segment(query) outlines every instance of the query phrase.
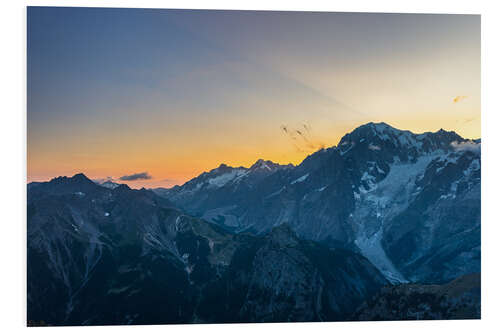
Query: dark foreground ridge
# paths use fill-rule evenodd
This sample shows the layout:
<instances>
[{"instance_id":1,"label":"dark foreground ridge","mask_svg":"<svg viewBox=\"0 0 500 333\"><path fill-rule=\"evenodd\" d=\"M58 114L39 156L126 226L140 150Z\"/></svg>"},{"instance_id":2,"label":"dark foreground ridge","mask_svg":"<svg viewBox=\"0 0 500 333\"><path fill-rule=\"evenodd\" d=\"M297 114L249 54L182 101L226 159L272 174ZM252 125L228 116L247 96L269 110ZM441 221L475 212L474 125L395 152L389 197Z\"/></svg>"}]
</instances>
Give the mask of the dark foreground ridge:
<instances>
[{"instance_id":1,"label":"dark foreground ridge","mask_svg":"<svg viewBox=\"0 0 500 333\"><path fill-rule=\"evenodd\" d=\"M246 234L232 234L210 223L189 216L170 206L169 202L146 190L133 190L124 185L112 189L80 183L88 192L78 191L75 183L81 176L63 179L70 189L54 195L54 183L61 189L61 180L38 184L35 199L32 192L28 212L28 319L31 325L80 325L253 322L342 320L369 296L388 282L370 262L358 254L342 249L330 249L320 244L301 240L289 227L282 225L262 236L253 236Z\"/></svg>"}]
</instances>

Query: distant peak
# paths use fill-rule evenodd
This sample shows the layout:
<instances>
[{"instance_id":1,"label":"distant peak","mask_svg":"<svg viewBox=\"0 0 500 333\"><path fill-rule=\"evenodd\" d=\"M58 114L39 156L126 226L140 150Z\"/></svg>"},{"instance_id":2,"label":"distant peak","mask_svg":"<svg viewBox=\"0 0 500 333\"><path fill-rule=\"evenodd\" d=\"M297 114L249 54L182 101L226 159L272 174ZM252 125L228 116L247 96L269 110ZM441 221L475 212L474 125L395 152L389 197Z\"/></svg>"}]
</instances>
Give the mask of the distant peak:
<instances>
[{"instance_id":1,"label":"distant peak","mask_svg":"<svg viewBox=\"0 0 500 333\"><path fill-rule=\"evenodd\" d=\"M396 128L384 122L379 122L377 123L373 122L366 124L377 132L383 132L387 130L402 132L402 130Z\"/></svg>"},{"instance_id":2,"label":"distant peak","mask_svg":"<svg viewBox=\"0 0 500 333\"><path fill-rule=\"evenodd\" d=\"M210 171L222 172L226 172L231 170L235 168L232 167L227 165L228 164L222 163L218 166L218 167Z\"/></svg>"},{"instance_id":3,"label":"distant peak","mask_svg":"<svg viewBox=\"0 0 500 333\"><path fill-rule=\"evenodd\" d=\"M121 184L119 185L113 190L118 191L130 190L130 187L127 185L125 184Z\"/></svg>"},{"instance_id":4,"label":"distant peak","mask_svg":"<svg viewBox=\"0 0 500 333\"><path fill-rule=\"evenodd\" d=\"M251 167L252 168L266 166L268 166L268 164L274 164L274 163L270 161L266 161L262 159L258 159Z\"/></svg>"},{"instance_id":5,"label":"distant peak","mask_svg":"<svg viewBox=\"0 0 500 333\"><path fill-rule=\"evenodd\" d=\"M201 175L206 174L214 174L225 173L235 168L229 166L226 164L225 163L221 163L218 167L215 168L208 171L209 172L205 172Z\"/></svg>"},{"instance_id":6,"label":"distant peak","mask_svg":"<svg viewBox=\"0 0 500 333\"><path fill-rule=\"evenodd\" d=\"M60 194L74 193L79 192L84 193L88 193L99 188L99 185L98 185L88 178L82 173L78 173L71 177L63 176L56 177L47 182L42 182L34 187L39 188L43 191ZM31 186L32 189L34 186Z\"/></svg>"},{"instance_id":7,"label":"distant peak","mask_svg":"<svg viewBox=\"0 0 500 333\"><path fill-rule=\"evenodd\" d=\"M345 135L350 135L361 134L366 135L370 133L374 134L386 132L388 131L393 132L404 132L404 131L396 128L384 122L380 122L376 123L374 122L371 122L364 124L357 127L355 129Z\"/></svg>"},{"instance_id":8,"label":"distant peak","mask_svg":"<svg viewBox=\"0 0 500 333\"><path fill-rule=\"evenodd\" d=\"M92 181L89 178L82 173L78 173L76 174L72 177L70 177L76 180L85 180Z\"/></svg>"},{"instance_id":9,"label":"distant peak","mask_svg":"<svg viewBox=\"0 0 500 333\"><path fill-rule=\"evenodd\" d=\"M344 135L337 146L342 154L350 152L352 148L357 146L361 149L367 148L377 152L386 148L391 149L402 149L406 151L411 150L421 153L427 153L441 149L445 151L449 150L449 144L454 141L461 142L465 140L453 131L448 131L441 129L435 132L427 132L420 134L414 133L408 130L402 130L393 127L384 122L375 123L370 122L356 128L351 132Z\"/></svg>"},{"instance_id":10,"label":"distant peak","mask_svg":"<svg viewBox=\"0 0 500 333\"><path fill-rule=\"evenodd\" d=\"M289 167L289 165L281 165L270 160L258 159L250 168L250 170L254 170L261 169L272 171L276 170L278 168L285 167Z\"/></svg>"},{"instance_id":11,"label":"distant peak","mask_svg":"<svg viewBox=\"0 0 500 333\"><path fill-rule=\"evenodd\" d=\"M373 126L386 127L391 127L391 126L384 122L370 122L365 125Z\"/></svg>"},{"instance_id":12,"label":"distant peak","mask_svg":"<svg viewBox=\"0 0 500 333\"><path fill-rule=\"evenodd\" d=\"M388 133L396 135L403 132L391 126L384 122L375 123L373 122L369 122L358 127L343 136L338 145L339 146L363 139L363 140L368 139Z\"/></svg>"},{"instance_id":13,"label":"distant peak","mask_svg":"<svg viewBox=\"0 0 500 333\"><path fill-rule=\"evenodd\" d=\"M87 177L82 173L78 173L71 177L63 176L56 177L50 180L50 182L65 183L90 183L95 184L94 182Z\"/></svg>"},{"instance_id":14,"label":"distant peak","mask_svg":"<svg viewBox=\"0 0 500 333\"><path fill-rule=\"evenodd\" d=\"M113 189L120 185L119 183L114 182L110 179L105 180L101 180L97 179L98 180L93 180L95 183L101 186L106 188Z\"/></svg>"}]
</instances>

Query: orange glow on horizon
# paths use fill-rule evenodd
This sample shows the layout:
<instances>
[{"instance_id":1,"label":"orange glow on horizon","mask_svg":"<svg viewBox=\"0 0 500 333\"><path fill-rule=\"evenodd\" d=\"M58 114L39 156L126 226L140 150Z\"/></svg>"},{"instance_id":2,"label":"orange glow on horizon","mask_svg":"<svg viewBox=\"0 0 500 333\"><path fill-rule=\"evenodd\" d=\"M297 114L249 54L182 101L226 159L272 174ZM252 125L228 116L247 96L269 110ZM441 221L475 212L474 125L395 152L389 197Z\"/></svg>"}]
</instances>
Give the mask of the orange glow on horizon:
<instances>
[{"instance_id":1,"label":"orange glow on horizon","mask_svg":"<svg viewBox=\"0 0 500 333\"><path fill-rule=\"evenodd\" d=\"M70 176L82 172L92 179L103 179L111 176L116 182L125 183L133 188L171 187L175 185L180 185L202 173L217 167L222 163L235 167L249 167L260 158L282 164L292 163L297 166L309 155L316 151L303 146L304 151L299 151L288 138L283 138L277 130L275 140L281 144L265 144L252 150L248 146L240 147L230 145L220 146L214 146L212 150L201 150L194 152L189 150L176 152L175 158L170 158L169 154L159 154L162 150L160 146L153 146L141 151L132 151L126 154L118 150L109 152L88 149L85 153L73 154L71 159L66 160L56 153L52 155L35 151L29 152L28 165L28 182L35 181L47 181L58 176ZM451 128L445 124L454 122L444 116L440 118L438 113L412 119L400 119L392 122L384 121L393 127L418 133L429 131L436 131L442 128L446 130L453 130L465 138L480 138L480 118L456 120L457 128ZM362 123L356 125L344 126L336 133L331 133L330 138L323 140L325 147L335 146L343 135L351 131ZM147 180L121 181L117 178L139 171L147 171L153 178ZM372 120L378 122L383 120Z\"/></svg>"}]
</instances>

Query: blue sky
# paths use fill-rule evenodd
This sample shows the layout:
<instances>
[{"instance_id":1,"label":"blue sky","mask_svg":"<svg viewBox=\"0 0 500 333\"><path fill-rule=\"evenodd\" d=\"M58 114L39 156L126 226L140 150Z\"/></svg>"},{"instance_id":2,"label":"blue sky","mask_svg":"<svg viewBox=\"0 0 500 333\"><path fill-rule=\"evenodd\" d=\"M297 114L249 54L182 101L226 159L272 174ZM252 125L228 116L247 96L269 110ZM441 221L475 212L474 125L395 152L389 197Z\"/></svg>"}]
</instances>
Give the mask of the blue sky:
<instances>
[{"instance_id":1,"label":"blue sky","mask_svg":"<svg viewBox=\"0 0 500 333\"><path fill-rule=\"evenodd\" d=\"M474 15L378 14L129 9L28 7L28 179L40 180L59 175L83 172L94 178L115 177L146 171L154 177L138 185L167 186L180 183L201 172L223 163L248 166L259 158L296 163L319 147L335 145L344 133L367 121L384 121L394 126L418 132L446 129L453 130L466 137L480 137L480 16ZM295 147L280 130L280 126L300 126L306 122L310 127L313 147ZM458 102L453 101L456 96L467 96Z\"/></svg>"}]
</instances>

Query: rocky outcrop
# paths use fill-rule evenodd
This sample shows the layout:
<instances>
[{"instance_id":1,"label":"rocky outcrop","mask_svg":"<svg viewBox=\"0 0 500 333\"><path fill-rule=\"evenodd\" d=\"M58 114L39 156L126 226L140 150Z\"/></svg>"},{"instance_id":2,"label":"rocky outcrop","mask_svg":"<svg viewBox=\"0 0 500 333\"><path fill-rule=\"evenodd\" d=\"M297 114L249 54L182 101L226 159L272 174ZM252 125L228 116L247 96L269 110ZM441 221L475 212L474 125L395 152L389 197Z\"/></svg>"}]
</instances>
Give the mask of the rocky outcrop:
<instances>
[{"instance_id":1,"label":"rocky outcrop","mask_svg":"<svg viewBox=\"0 0 500 333\"><path fill-rule=\"evenodd\" d=\"M403 284L396 286L386 286L371 299L364 303L357 311L352 319L357 320L421 320L464 319L481 319L480 305L481 301L481 279L480 274L469 274L442 285Z\"/></svg>"}]
</instances>

